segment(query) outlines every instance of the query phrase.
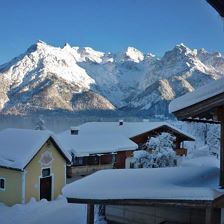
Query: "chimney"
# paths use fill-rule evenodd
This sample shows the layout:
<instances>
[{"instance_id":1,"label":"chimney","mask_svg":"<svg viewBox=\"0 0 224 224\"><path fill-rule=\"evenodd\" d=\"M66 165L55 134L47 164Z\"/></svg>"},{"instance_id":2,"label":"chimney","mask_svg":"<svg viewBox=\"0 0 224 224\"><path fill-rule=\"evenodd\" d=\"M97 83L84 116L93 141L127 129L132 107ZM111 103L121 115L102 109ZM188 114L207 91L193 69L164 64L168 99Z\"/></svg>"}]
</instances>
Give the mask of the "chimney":
<instances>
[{"instance_id":1,"label":"chimney","mask_svg":"<svg viewBox=\"0 0 224 224\"><path fill-rule=\"evenodd\" d=\"M119 126L122 126L124 122L123 120L119 120Z\"/></svg>"},{"instance_id":2,"label":"chimney","mask_svg":"<svg viewBox=\"0 0 224 224\"><path fill-rule=\"evenodd\" d=\"M70 130L70 134L73 135L78 135L79 131L79 128L75 127L71 127Z\"/></svg>"}]
</instances>

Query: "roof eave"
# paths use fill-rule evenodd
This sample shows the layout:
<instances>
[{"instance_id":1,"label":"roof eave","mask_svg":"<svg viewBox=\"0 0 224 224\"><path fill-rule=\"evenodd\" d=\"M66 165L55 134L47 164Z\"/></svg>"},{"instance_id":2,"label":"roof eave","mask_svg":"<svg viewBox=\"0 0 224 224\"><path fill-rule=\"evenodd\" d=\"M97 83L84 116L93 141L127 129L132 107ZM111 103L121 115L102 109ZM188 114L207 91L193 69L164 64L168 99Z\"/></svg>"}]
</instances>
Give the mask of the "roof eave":
<instances>
[{"instance_id":1,"label":"roof eave","mask_svg":"<svg viewBox=\"0 0 224 224\"><path fill-rule=\"evenodd\" d=\"M183 120L190 119L188 120L199 119L204 119L204 122L211 123L218 123L218 121L214 121L213 116L214 113L215 115L215 110L220 107L223 107L224 103L224 93L221 93L191 105L187 105L187 106L171 112L173 114L177 117L178 120Z\"/></svg>"},{"instance_id":2,"label":"roof eave","mask_svg":"<svg viewBox=\"0 0 224 224\"><path fill-rule=\"evenodd\" d=\"M224 17L224 2L220 0L207 0L208 3L218 12L221 17Z\"/></svg>"},{"instance_id":3,"label":"roof eave","mask_svg":"<svg viewBox=\"0 0 224 224\"><path fill-rule=\"evenodd\" d=\"M68 203L87 204L94 204L113 205L123 205L142 206L168 206L173 207L171 206L179 207L204 208L213 207L213 201L215 200L193 200L173 199L90 199L84 198L86 199L79 198L75 198L67 197L67 199Z\"/></svg>"},{"instance_id":4,"label":"roof eave","mask_svg":"<svg viewBox=\"0 0 224 224\"><path fill-rule=\"evenodd\" d=\"M0 165L0 168L8 169L18 171L23 171L23 167L22 169L20 168L15 168L13 167Z\"/></svg>"},{"instance_id":5,"label":"roof eave","mask_svg":"<svg viewBox=\"0 0 224 224\"><path fill-rule=\"evenodd\" d=\"M161 125L150 130L134 136L130 137L130 139L132 139L145 134L148 133L152 132L160 128L165 127L172 130L180 135L185 136L183 137L187 140L184 141L195 141L195 140L192 136L188 136L188 135L183 133L183 132L178 131L175 127L173 127L167 123L165 123Z\"/></svg>"}]
</instances>

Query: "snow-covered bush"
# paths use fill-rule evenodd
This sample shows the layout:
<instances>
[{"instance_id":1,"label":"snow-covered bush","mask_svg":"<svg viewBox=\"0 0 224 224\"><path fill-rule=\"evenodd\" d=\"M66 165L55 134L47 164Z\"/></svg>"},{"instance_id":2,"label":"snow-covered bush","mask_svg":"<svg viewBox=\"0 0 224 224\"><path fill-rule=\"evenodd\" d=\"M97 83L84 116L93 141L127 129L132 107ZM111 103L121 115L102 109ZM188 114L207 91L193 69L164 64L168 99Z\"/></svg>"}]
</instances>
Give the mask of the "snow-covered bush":
<instances>
[{"instance_id":1,"label":"snow-covered bush","mask_svg":"<svg viewBox=\"0 0 224 224\"><path fill-rule=\"evenodd\" d=\"M142 147L146 150L141 150L134 152L134 156L132 160L132 162L136 168L155 168L160 167L175 166L176 164L176 154L174 150L173 149L174 145L175 137L168 133L164 132L154 137L149 138L147 142Z\"/></svg>"}]
</instances>

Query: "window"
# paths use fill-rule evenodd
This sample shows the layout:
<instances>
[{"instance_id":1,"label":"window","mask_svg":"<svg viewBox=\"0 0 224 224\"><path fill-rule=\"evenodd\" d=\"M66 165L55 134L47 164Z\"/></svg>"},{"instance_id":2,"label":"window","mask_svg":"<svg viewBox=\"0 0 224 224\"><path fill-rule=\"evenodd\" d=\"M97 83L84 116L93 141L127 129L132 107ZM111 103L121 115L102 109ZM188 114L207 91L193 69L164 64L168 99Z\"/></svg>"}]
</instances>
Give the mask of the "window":
<instances>
[{"instance_id":1,"label":"window","mask_svg":"<svg viewBox=\"0 0 224 224\"><path fill-rule=\"evenodd\" d=\"M73 164L75 166L81 166L86 165L85 158L86 157L74 157Z\"/></svg>"},{"instance_id":2,"label":"window","mask_svg":"<svg viewBox=\"0 0 224 224\"><path fill-rule=\"evenodd\" d=\"M77 164L79 165L83 165L84 163L84 158L82 157L78 157L77 160Z\"/></svg>"},{"instance_id":3,"label":"window","mask_svg":"<svg viewBox=\"0 0 224 224\"><path fill-rule=\"evenodd\" d=\"M50 176L51 172L50 173L50 168L46 168L42 170L42 177L46 177Z\"/></svg>"},{"instance_id":4,"label":"window","mask_svg":"<svg viewBox=\"0 0 224 224\"><path fill-rule=\"evenodd\" d=\"M135 164L132 162L130 162L130 168L135 168Z\"/></svg>"},{"instance_id":5,"label":"window","mask_svg":"<svg viewBox=\"0 0 224 224\"><path fill-rule=\"evenodd\" d=\"M5 190L5 179L4 178L0 178L0 190Z\"/></svg>"},{"instance_id":6,"label":"window","mask_svg":"<svg viewBox=\"0 0 224 224\"><path fill-rule=\"evenodd\" d=\"M117 159L117 158L116 154L113 154L112 157L112 163L116 163Z\"/></svg>"}]
</instances>

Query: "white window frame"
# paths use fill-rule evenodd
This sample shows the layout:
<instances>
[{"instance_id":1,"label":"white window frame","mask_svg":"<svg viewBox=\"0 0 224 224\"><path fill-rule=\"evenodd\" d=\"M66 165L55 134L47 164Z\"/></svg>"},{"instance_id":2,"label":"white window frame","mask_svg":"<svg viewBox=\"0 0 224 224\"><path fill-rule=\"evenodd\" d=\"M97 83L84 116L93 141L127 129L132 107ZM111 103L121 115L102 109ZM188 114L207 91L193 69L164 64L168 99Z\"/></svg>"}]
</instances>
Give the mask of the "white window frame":
<instances>
[{"instance_id":1,"label":"white window frame","mask_svg":"<svg viewBox=\"0 0 224 224\"><path fill-rule=\"evenodd\" d=\"M42 178L48 177L53 176L51 175L52 173L51 167L42 167L41 170L41 174ZM43 170L47 170L48 168L50 171L50 175L47 176L43 176Z\"/></svg>"},{"instance_id":2,"label":"white window frame","mask_svg":"<svg viewBox=\"0 0 224 224\"><path fill-rule=\"evenodd\" d=\"M1 188L0 186L0 191L5 191L6 189L6 178L0 177L0 180L4 180L4 188Z\"/></svg>"},{"instance_id":3,"label":"white window frame","mask_svg":"<svg viewBox=\"0 0 224 224\"><path fill-rule=\"evenodd\" d=\"M47 169L50 168L50 176L46 176L48 177L52 177L52 181L51 192L52 190L51 195L51 200L52 200L56 199L54 197L54 188L55 190L54 181L54 173L52 172L52 168L51 166L47 166L45 167L41 167L41 173L39 177L39 179L38 183L39 181L38 185L39 191L38 189L39 197L39 201L40 199L40 179L43 178L47 178L42 176L42 171L43 169Z\"/></svg>"}]
</instances>

